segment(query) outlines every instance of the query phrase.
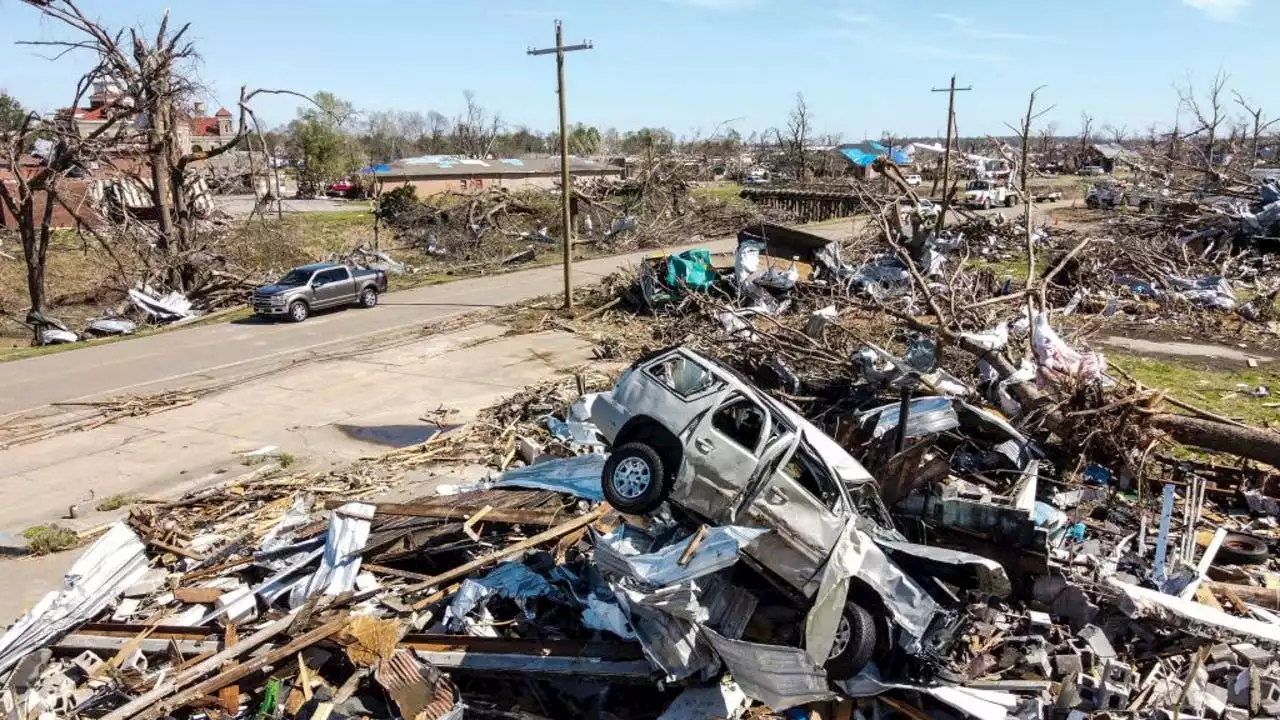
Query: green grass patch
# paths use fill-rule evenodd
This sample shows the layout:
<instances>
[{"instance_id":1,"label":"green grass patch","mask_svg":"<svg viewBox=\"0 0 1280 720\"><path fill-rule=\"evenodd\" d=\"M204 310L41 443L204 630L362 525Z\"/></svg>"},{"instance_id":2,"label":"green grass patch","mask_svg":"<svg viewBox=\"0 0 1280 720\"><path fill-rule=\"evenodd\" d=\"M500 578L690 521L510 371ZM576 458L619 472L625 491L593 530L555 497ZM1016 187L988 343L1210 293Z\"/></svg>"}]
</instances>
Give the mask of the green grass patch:
<instances>
[{"instance_id":1,"label":"green grass patch","mask_svg":"<svg viewBox=\"0 0 1280 720\"><path fill-rule=\"evenodd\" d=\"M1280 374L1260 369L1219 370L1168 361L1108 352L1108 360L1133 375L1144 386L1164 391L1184 402L1220 415L1255 425L1280 422L1280 408L1267 408L1267 404L1277 402L1276 392L1280 391ZM1265 386L1274 394L1264 397L1253 397L1248 394L1259 386Z\"/></svg>"},{"instance_id":2,"label":"green grass patch","mask_svg":"<svg viewBox=\"0 0 1280 720\"><path fill-rule=\"evenodd\" d=\"M43 555L60 552L72 549L80 545L82 541L78 534L73 530L54 524L32 526L23 532L23 536L26 541L29 552L36 555Z\"/></svg>"},{"instance_id":3,"label":"green grass patch","mask_svg":"<svg viewBox=\"0 0 1280 720\"><path fill-rule=\"evenodd\" d=\"M108 497L101 501L96 507L97 510L103 512L110 512L136 503L140 499L137 495L126 493L120 493Z\"/></svg>"},{"instance_id":4,"label":"green grass patch","mask_svg":"<svg viewBox=\"0 0 1280 720\"><path fill-rule=\"evenodd\" d=\"M739 194L743 188L739 183L733 182L715 182L717 183L700 185L695 187L691 190L691 195L698 198L718 199L729 201L739 199Z\"/></svg>"}]
</instances>

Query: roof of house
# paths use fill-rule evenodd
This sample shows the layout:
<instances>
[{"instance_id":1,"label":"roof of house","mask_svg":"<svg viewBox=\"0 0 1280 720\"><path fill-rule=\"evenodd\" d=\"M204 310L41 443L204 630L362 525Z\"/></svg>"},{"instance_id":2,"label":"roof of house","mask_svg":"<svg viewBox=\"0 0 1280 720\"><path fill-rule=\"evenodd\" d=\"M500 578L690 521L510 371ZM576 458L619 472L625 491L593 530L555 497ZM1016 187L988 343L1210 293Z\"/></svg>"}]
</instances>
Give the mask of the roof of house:
<instances>
[{"instance_id":1,"label":"roof of house","mask_svg":"<svg viewBox=\"0 0 1280 720\"><path fill-rule=\"evenodd\" d=\"M220 136L220 132L217 118L205 117L194 117L189 120L192 136Z\"/></svg>"},{"instance_id":2,"label":"roof of house","mask_svg":"<svg viewBox=\"0 0 1280 720\"><path fill-rule=\"evenodd\" d=\"M366 170L367 173L388 177L464 177L477 175L524 176L551 175L560 172L560 156L532 158L506 158L482 160L448 156L435 155L401 159L389 165L380 165ZM571 172L604 174L620 172L619 168L570 155L569 162Z\"/></svg>"},{"instance_id":3,"label":"roof of house","mask_svg":"<svg viewBox=\"0 0 1280 720\"><path fill-rule=\"evenodd\" d=\"M1128 157L1137 154L1116 143L1095 143L1093 146L1095 150L1105 158L1111 160L1122 157Z\"/></svg>"},{"instance_id":4,"label":"roof of house","mask_svg":"<svg viewBox=\"0 0 1280 720\"><path fill-rule=\"evenodd\" d=\"M224 107L220 107L220 109L215 113L215 117L231 117L232 113Z\"/></svg>"}]
</instances>

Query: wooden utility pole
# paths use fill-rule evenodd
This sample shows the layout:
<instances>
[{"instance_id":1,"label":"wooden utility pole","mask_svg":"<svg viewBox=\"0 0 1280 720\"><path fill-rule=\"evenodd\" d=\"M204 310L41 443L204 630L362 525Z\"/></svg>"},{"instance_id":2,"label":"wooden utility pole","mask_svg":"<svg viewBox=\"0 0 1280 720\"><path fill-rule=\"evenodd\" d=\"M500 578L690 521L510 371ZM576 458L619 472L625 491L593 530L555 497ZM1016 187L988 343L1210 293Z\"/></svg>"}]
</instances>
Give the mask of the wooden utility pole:
<instances>
[{"instance_id":1,"label":"wooden utility pole","mask_svg":"<svg viewBox=\"0 0 1280 720\"><path fill-rule=\"evenodd\" d=\"M955 113L955 93L959 91L971 91L972 87L957 88L954 74L950 80L949 88L933 88L932 92L949 92L948 114L946 130L946 145L944 153L943 182L943 196L941 210L937 220L936 230L940 232L944 225L949 206L951 193L950 186L950 161L953 138Z\"/></svg>"},{"instance_id":2,"label":"wooden utility pole","mask_svg":"<svg viewBox=\"0 0 1280 720\"><path fill-rule=\"evenodd\" d=\"M564 57L567 52L592 49L593 45L590 41L567 47L563 44L562 22L556 19L555 24L556 44L554 48L536 49L531 48L526 52L530 55L543 55L555 53L556 57L559 110L562 198L564 298L566 309L573 307L571 274L572 246L571 197L572 189L569 165L564 72Z\"/></svg>"}]
</instances>

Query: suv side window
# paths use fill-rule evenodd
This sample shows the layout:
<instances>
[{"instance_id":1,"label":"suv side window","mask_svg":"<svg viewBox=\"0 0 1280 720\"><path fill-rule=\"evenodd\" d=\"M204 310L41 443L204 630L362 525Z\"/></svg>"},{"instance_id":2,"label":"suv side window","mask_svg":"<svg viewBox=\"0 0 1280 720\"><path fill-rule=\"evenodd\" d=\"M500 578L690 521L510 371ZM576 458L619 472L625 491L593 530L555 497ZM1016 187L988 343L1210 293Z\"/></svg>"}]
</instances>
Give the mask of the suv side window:
<instances>
[{"instance_id":1,"label":"suv side window","mask_svg":"<svg viewBox=\"0 0 1280 720\"><path fill-rule=\"evenodd\" d=\"M313 278L313 284L322 285L328 284L334 281L335 279L333 270L327 270L317 273Z\"/></svg>"},{"instance_id":2,"label":"suv side window","mask_svg":"<svg viewBox=\"0 0 1280 720\"><path fill-rule=\"evenodd\" d=\"M682 398L688 398L699 394L713 387L716 383L715 378L708 370L692 360L679 353L648 367L646 372L660 383Z\"/></svg>"},{"instance_id":3,"label":"suv side window","mask_svg":"<svg viewBox=\"0 0 1280 720\"><path fill-rule=\"evenodd\" d=\"M825 472L803 453L803 449L798 449L786 465L779 469L781 473L790 478L829 508L834 509L838 500L838 492L830 484Z\"/></svg>"},{"instance_id":4,"label":"suv side window","mask_svg":"<svg viewBox=\"0 0 1280 720\"><path fill-rule=\"evenodd\" d=\"M712 425L719 432L743 448L753 453L758 453L766 423L764 410L746 398L736 398L720 406L715 412L712 418Z\"/></svg>"}]
</instances>

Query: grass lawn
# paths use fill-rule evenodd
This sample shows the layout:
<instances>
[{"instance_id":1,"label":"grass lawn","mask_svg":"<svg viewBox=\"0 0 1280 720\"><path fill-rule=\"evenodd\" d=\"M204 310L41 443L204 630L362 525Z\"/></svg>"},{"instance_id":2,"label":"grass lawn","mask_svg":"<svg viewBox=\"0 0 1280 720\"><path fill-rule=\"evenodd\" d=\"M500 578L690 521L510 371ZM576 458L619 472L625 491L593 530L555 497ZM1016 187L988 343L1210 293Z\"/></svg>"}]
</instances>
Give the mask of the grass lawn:
<instances>
[{"instance_id":1,"label":"grass lawn","mask_svg":"<svg viewBox=\"0 0 1280 720\"><path fill-rule=\"evenodd\" d=\"M1266 407L1280 401L1280 373L1262 368L1212 369L1190 363L1180 363L1175 360L1155 359L1112 352L1107 352L1108 360L1131 374L1147 387L1166 391L1171 395L1187 403L1220 415L1258 426L1280 423L1280 407ZM1260 386L1265 386L1272 394L1265 397L1253 397L1248 394Z\"/></svg>"}]
</instances>

